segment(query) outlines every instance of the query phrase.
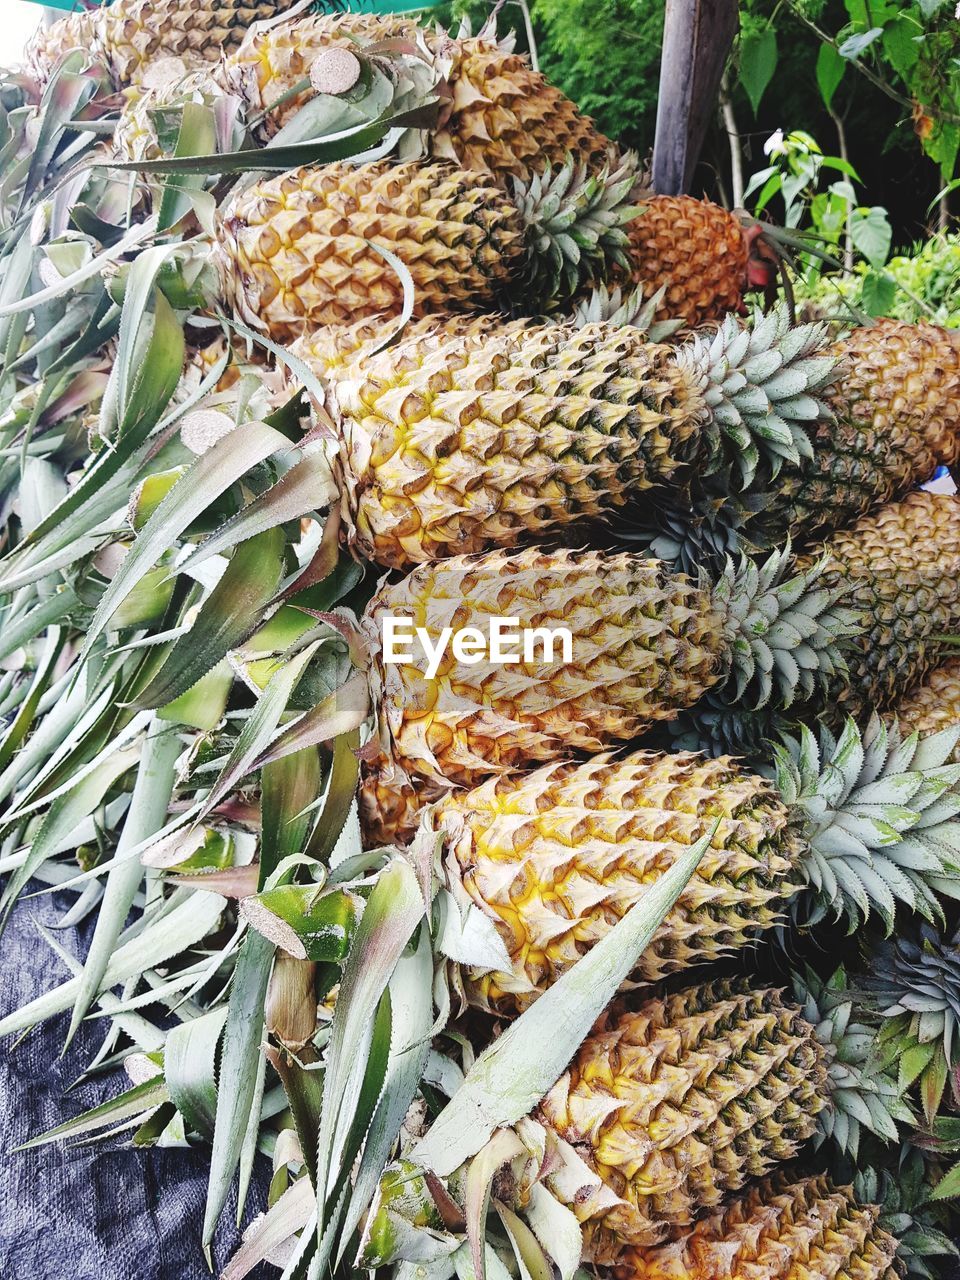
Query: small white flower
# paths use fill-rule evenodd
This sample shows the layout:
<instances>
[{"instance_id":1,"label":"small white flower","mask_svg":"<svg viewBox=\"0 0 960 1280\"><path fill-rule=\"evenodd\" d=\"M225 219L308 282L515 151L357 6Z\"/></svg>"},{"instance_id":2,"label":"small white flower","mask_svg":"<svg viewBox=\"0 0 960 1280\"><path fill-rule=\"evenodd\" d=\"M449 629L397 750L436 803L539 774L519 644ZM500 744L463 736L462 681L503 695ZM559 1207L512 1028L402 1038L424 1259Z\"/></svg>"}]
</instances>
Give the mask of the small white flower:
<instances>
[{"instance_id":1,"label":"small white flower","mask_svg":"<svg viewBox=\"0 0 960 1280\"><path fill-rule=\"evenodd\" d=\"M782 128L778 128L763 144L763 151L769 157L786 154L787 150L784 140L784 134Z\"/></svg>"}]
</instances>

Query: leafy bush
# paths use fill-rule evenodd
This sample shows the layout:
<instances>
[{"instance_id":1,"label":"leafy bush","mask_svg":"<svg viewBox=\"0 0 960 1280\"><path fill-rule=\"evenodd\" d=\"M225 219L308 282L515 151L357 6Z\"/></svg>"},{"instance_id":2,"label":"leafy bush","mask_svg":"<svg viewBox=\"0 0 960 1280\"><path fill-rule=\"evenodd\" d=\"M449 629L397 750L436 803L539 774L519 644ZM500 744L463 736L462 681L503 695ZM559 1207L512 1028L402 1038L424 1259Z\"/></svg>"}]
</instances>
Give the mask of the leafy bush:
<instances>
[{"instance_id":1,"label":"leafy bush","mask_svg":"<svg viewBox=\"0 0 960 1280\"><path fill-rule=\"evenodd\" d=\"M935 237L913 249L913 253L893 257L880 272L875 272L865 263L859 263L852 276L825 275L809 290L798 290L798 301L807 301L818 309L837 311L844 300L868 314L887 315L909 321L927 319L944 326L960 328L960 234Z\"/></svg>"}]
</instances>

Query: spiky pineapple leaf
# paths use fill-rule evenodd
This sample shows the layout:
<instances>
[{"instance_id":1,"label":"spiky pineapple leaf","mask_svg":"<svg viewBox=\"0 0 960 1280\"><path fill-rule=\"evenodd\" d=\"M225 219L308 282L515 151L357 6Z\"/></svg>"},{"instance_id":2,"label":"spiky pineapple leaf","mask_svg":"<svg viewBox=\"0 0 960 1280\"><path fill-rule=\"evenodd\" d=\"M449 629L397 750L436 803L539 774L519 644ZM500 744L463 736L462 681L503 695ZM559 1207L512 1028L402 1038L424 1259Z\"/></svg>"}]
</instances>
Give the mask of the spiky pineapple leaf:
<instances>
[{"instance_id":1,"label":"spiky pineapple leaf","mask_svg":"<svg viewBox=\"0 0 960 1280\"><path fill-rule=\"evenodd\" d=\"M278 452L289 448L289 440L264 423L249 422L241 430L221 439L199 458L172 488L149 519L103 594L87 633L82 653L86 657L96 640L107 627L118 606L162 554L204 510L232 484L258 463Z\"/></svg>"},{"instance_id":2,"label":"spiky pineapple leaf","mask_svg":"<svg viewBox=\"0 0 960 1280\"><path fill-rule=\"evenodd\" d=\"M239 1163L251 1107L255 1096L264 1022L264 1004L274 952L274 944L256 932L248 931L240 950L230 995L218 1078L229 1085L218 1089L209 1177L202 1232L203 1246L209 1246Z\"/></svg>"},{"instance_id":3,"label":"spiky pineapple leaf","mask_svg":"<svg viewBox=\"0 0 960 1280\"><path fill-rule=\"evenodd\" d=\"M221 916L223 901L213 893L193 892L185 898L169 903L153 914L148 923L126 931L108 963L100 985L101 991L106 991L190 949L214 930ZM74 1004L81 989L80 977L75 977L36 998L0 1020L0 1036L16 1033L68 1009Z\"/></svg>"},{"instance_id":4,"label":"spiky pineapple leaf","mask_svg":"<svg viewBox=\"0 0 960 1280\"><path fill-rule=\"evenodd\" d=\"M196 1132L205 1136L212 1134L215 1120L217 1093L215 1070L216 1053L228 1014L227 1007L222 1006L174 1027L167 1036L164 1053L164 1076L170 1097L189 1126Z\"/></svg>"},{"instance_id":5,"label":"spiky pineapple leaf","mask_svg":"<svg viewBox=\"0 0 960 1280\"><path fill-rule=\"evenodd\" d=\"M158 672L137 697L137 705L147 708L161 707L182 696L262 624L264 613L280 582L284 564L284 538L282 529L275 527L259 533L239 545L219 581L203 603L189 630L176 640Z\"/></svg>"},{"instance_id":6,"label":"spiky pineapple leaf","mask_svg":"<svg viewBox=\"0 0 960 1280\"><path fill-rule=\"evenodd\" d=\"M367 1065L375 1046L373 1036L375 1016L402 955L427 910L419 889L416 876L408 861L397 856L377 877L348 957L331 1028L318 1147L318 1169L317 1174L318 1252L311 1265L312 1271L317 1257L331 1257L337 1241L323 1234L324 1226L336 1224L346 1207L348 1189L344 1181L359 1150L350 1151L356 1124L362 1114L359 1106ZM364 1132L368 1126L380 1096L370 1099L370 1113L361 1119Z\"/></svg>"},{"instance_id":7,"label":"spiky pineapple leaf","mask_svg":"<svg viewBox=\"0 0 960 1280\"><path fill-rule=\"evenodd\" d=\"M558 1079L597 1018L620 987L689 880L712 841L718 826L718 821L706 835L681 856L598 944L542 994L502 1035L478 1057L462 1085L413 1152L413 1159L442 1176L451 1173L480 1149L496 1128L512 1124L529 1113Z\"/></svg>"},{"instance_id":8,"label":"spiky pineapple leaf","mask_svg":"<svg viewBox=\"0 0 960 1280\"><path fill-rule=\"evenodd\" d=\"M108 872L96 925L84 966L65 1042L68 1046L100 990L103 978L143 877L143 869L138 860L129 858L120 862ZM165 821L175 782L175 764L180 751L180 744L175 734L162 732L155 725L147 731L131 799L116 851L120 857L161 829Z\"/></svg>"},{"instance_id":9,"label":"spiky pineapple leaf","mask_svg":"<svg viewBox=\"0 0 960 1280\"><path fill-rule=\"evenodd\" d=\"M15 1151L24 1151L64 1139L84 1137L112 1125L142 1116L169 1099L168 1091L161 1075L138 1085L114 1098L71 1119L20 1145Z\"/></svg>"}]
</instances>

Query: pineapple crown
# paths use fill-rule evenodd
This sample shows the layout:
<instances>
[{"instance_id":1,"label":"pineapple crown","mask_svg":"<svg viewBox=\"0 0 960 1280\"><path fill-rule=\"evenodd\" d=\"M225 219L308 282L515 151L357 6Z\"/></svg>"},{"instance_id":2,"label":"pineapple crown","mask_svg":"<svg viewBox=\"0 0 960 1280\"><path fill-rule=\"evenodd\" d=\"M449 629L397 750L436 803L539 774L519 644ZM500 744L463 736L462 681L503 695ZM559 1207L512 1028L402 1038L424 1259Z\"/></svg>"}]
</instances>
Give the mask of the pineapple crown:
<instances>
[{"instance_id":1,"label":"pineapple crown","mask_svg":"<svg viewBox=\"0 0 960 1280\"><path fill-rule=\"evenodd\" d=\"M790 707L799 694L806 699L846 669L839 648L844 639L857 634L856 614L839 603L844 593L842 589L828 590L818 584L826 568L825 562L804 568L800 573L785 577L792 563L790 548L773 552L760 566L743 557L737 565L731 560L714 588L714 604L725 613L727 638L730 646L730 671L717 696L723 704L757 711L774 701L782 708Z\"/></svg>"},{"instance_id":2,"label":"pineapple crown","mask_svg":"<svg viewBox=\"0 0 960 1280\"><path fill-rule=\"evenodd\" d=\"M863 1128L887 1142L899 1142L898 1122L908 1125L915 1123L913 1113L903 1100L894 1078L881 1067L874 1054L875 1032L871 1026L855 1019L861 1012L852 997L842 967L825 981L809 968L802 974L793 974L793 990L806 1021L812 1025L816 1038L831 1054L828 1073L832 1105L819 1112L816 1147L830 1140L843 1152L856 1159Z\"/></svg>"},{"instance_id":3,"label":"pineapple crown","mask_svg":"<svg viewBox=\"0 0 960 1280\"><path fill-rule=\"evenodd\" d=\"M614 326L630 325L643 331L649 343L658 343L673 335L682 325L682 320L655 321L656 313L665 296L666 288L662 287L650 296L645 298L643 285L625 293L619 286L611 289L601 282L587 298L579 301L570 314L569 321L575 328L582 328L595 323L608 323Z\"/></svg>"},{"instance_id":4,"label":"pineapple crown","mask_svg":"<svg viewBox=\"0 0 960 1280\"><path fill-rule=\"evenodd\" d=\"M765 315L757 312L749 325L729 315L712 336L697 335L677 352L677 361L701 387L710 418L704 430L702 450L706 475L730 463L738 486L744 489L754 483L762 459L770 478L775 477L786 460L797 465L802 457L810 457L813 449L805 426L827 415L825 404L813 393L829 384L838 361L826 352L830 341L825 323L791 326L788 308L782 303Z\"/></svg>"},{"instance_id":5,"label":"pineapple crown","mask_svg":"<svg viewBox=\"0 0 960 1280\"><path fill-rule=\"evenodd\" d=\"M776 784L784 801L797 812L809 847L800 867L809 887L792 910L810 925L830 916L847 918L852 932L873 911L882 917L888 933L892 930L898 903L930 919L943 919L937 893L960 899L960 764L946 764L960 738L960 725L922 739L915 734L902 741L898 726L885 726L875 714L862 733L850 718L837 739L824 727L818 739L810 729L802 726L797 737L786 736L774 750Z\"/></svg>"},{"instance_id":6,"label":"pineapple crown","mask_svg":"<svg viewBox=\"0 0 960 1280\"><path fill-rule=\"evenodd\" d=\"M922 924L915 932L878 945L871 972L859 979L864 1003L883 1021L877 1036L877 1058L885 1070L896 1066L899 1087L904 1090L916 1086L928 1127L933 1125L949 1079L955 1104L958 1100L957 1064L960 1059L960 937L945 938L929 924Z\"/></svg>"},{"instance_id":7,"label":"pineapple crown","mask_svg":"<svg viewBox=\"0 0 960 1280\"><path fill-rule=\"evenodd\" d=\"M880 1209L879 1224L893 1236L897 1243L897 1257L907 1277L916 1277L920 1280L933 1280L942 1273L928 1266L926 1258L960 1257L960 1249L941 1227L945 1207L930 1203L930 1187L923 1157L919 1151L905 1145L900 1152L895 1171L870 1165L856 1171L852 1179L854 1195L859 1203L877 1205Z\"/></svg>"},{"instance_id":8,"label":"pineapple crown","mask_svg":"<svg viewBox=\"0 0 960 1280\"><path fill-rule=\"evenodd\" d=\"M513 196L526 224L528 259L526 278L518 292L518 302L528 307L532 298L548 310L579 295L597 281L609 276L614 266L627 270L629 240L625 226L637 212L629 200L636 178L636 159L629 153L622 157L618 168L611 172L607 166L597 174L574 162L572 156L557 170L546 169L526 185L513 178Z\"/></svg>"}]
</instances>

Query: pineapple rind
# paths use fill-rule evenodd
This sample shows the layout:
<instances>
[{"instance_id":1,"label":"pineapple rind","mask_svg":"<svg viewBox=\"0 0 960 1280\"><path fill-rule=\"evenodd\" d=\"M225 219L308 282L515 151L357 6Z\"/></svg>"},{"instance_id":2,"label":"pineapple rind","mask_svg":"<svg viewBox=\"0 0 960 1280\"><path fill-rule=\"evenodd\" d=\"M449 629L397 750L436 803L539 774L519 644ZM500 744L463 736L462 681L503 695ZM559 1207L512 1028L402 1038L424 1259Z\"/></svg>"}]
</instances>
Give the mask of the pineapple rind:
<instances>
[{"instance_id":1,"label":"pineapple rind","mask_svg":"<svg viewBox=\"0 0 960 1280\"><path fill-rule=\"evenodd\" d=\"M650 1002L613 1020L608 1017L587 1038L570 1067L541 1103L539 1118L579 1151L621 1202L598 1209L592 1196L570 1206L583 1226L585 1255L600 1263L615 1263L625 1247L656 1245L756 1177L764 1176L776 1162L792 1158L817 1129L817 1115L829 1105L828 1062L830 1055L798 1008L772 989L752 991L728 982L714 982Z\"/></svg>"},{"instance_id":2,"label":"pineapple rind","mask_svg":"<svg viewBox=\"0 0 960 1280\"><path fill-rule=\"evenodd\" d=\"M791 701L798 686L809 691L841 669L836 643L847 627L847 614L831 592L819 589L817 569L783 582L784 557L773 557L762 567L733 568L714 588L665 571L661 563L630 554L527 550L452 558L417 568L400 583L384 585L367 607L361 626L373 658L371 677L384 751L412 775L431 778L447 788L538 761L561 759L578 750L594 753L636 736L657 720L671 720L713 688L728 681L757 704ZM425 662L380 664L383 621L388 616L409 619L409 628L423 628L435 646L443 629L473 627L486 637L495 618L516 618L519 631L566 628L570 635L572 660L565 663L559 642L549 663L538 649L530 659L503 666L481 654L477 665L459 664L449 646L432 680L425 678Z\"/></svg>"},{"instance_id":3,"label":"pineapple rind","mask_svg":"<svg viewBox=\"0 0 960 1280\"><path fill-rule=\"evenodd\" d=\"M830 412L818 421L812 436L813 454L799 469L786 469L774 486L776 496L769 514L777 530L786 525L793 536L803 542L849 524L874 507L897 497L930 477L938 464L952 465L960 455L960 341L955 334L923 321L913 324L881 318L869 327L857 328L835 343L831 352L838 360L837 377L823 393Z\"/></svg>"},{"instance_id":4,"label":"pineapple rind","mask_svg":"<svg viewBox=\"0 0 960 1280\"><path fill-rule=\"evenodd\" d=\"M711 202L688 197L656 195L638 201L640 213L629 225L633 279L649 293L665 287L665 294L657 313L657 319L683 318L691 328L743 309L743 293L747 286L748 246L741 223L735 214Z\"/></svg>"},{"instance_id":5,"label":"pineapple rind","mask_svg":"<svg viewBox=\"0 0 960 1280\"><path fill-rule=\"evenodd\" d=\"M405 139L401 153L408 159L415 146L432 158L451 161L461 168L491 173L502 181L514 176L525 183L548 167L559 167L570 157L597 172L614 155L616 148L564 94L507 45L484 36L452 39L443 32L421 29L406 16L357 14L305 15L251 31L238 49L225 59L224 77L245 98L254 113L267 112L257 130L269 138L313 96L310 88L287 98L293 88L309 78L312 64L322 51L335 45L375 45L385 41L404 41L436 65L444 80L437 122L416 140ZM267 109L284 98L276 110Z\"/></svg>"},{"instance_id":6,"label":"pineapple rind","mask_svg":"<svg viewBox=\"0 0 960 1280\"><path fill-rule=\"evenodd\" d=\"M815 325L790 333L780 312L748 329L731 320L709 343L698 339L680 350L647 341L643 330L610 322L507 327L498 332L481 327L404 335L396 345L371 359L363 348L346 364L337 353L333 398L342 444L339 460L350 540L360 554L393 568L538 539L565 525L608 516L654 485L681 485L718 467L728 457L746 478L762 456L792 452L800 425L819 412L815 391L834 366L820 354L824 333ZM335 372L323 340L314 361L328 377Z\"/></svg>"},{"instance_id":7,"label":"pineapple rind","mask_svg":"<svg viewBox=\"0 0 960 1280\"><path fill-rule=\"evenodd\" d=\"M892 711L903 733L917 732L925 736L960 724L960 656L947 659L929 673L923 683L896 702ZM960 763L960 743L951 754L950 760Z\"/></svg>"},{"instance_id":8,"label":"pineapple rind","mask_svg":"<svg viewBox=\"0 0 960 1280\"><path fill-rule=\"evenodd\" d=\"M834 535L819 551L828 558L827 583L846 583L850 590L844 601L862 618L865 629L845 653L850 676L833 690L830 713L834 719L846 713L857 716L872 708L886 710L924 678L943 654L942 638L956 632L960 619L960 497L918 491L863 518L849 530Z\"/></svg>"},{"instance_id":9,"label":"pineapple rind","mask_svg":"<svg viewBox=\"0 0 960 1280\"><path fill-rule=\"evenodd\" d=\"M392 250L409 269L416 289L416 314L492 308L526 251L520 212L491 178L438 164L393 164L376 162L357 166L344 163L297 170L256 183L231 203L220 216L215 254L225 299L247 323L266 330L275 341L286 344L315 326L353 321L381 313L399 314L403 298L403 283L391 265L370 246L373 240Z\"/></svg>"},{"instance_id":10,"label":"pineapple rind","mask_svg":"<svg viewBox=\"0 0 960 1280\"><path fill-rule=\"evenodd\" d=\"M189 69L218 63L224 50L239 44L249 27L292 6L298 0L116 0L111 5L67 16L45 31L40 31L25 51L25 62L40 81L45 81L60 55L76 47L105 63L117 88L138 83L155 59L172 56L182 58Z\"/></svg>"},{"instance_id":11,"label":"pineapple rind","mask_svg":"<svg viewBox=\"0 0 960 1280\"><path fill-rule=\"evenodd\" d=\"M877 1205L857 1203L851 1187L835 1187L822 1175L791 1182L782 1174L773 1174L696 1224L690 1232L673 1241L652 1249L628 1249L613 1271L614 1280L812 1280L827 1276L842 1280L897 1280L900 1274L894 1263L898 1241L879 1224L881 1210Z\"/></svg>"},{"instance_id":12,"label":"pineapple rind","mask_svg":"<svg viewBox=\"0 0 960 1280\"><path fill-rule=\"evenodd\" d=\"M633 979L648 982L740 947L781 920L780 905L802 884L789 879L805 845L770 783L741 771L731 760L704 760L688 754L666 755L637 751L624 758L603 755L579 765L549 766L527 775L494 778L467 792L453 792L432 808L423 822L428 841L443 833L444 860L477 907L493 921L514 963L512 972L471 971L466 984L470 1002L501 1013L521 1011L607 933L686 849L707 833L716 817L721 823L697 871L641 958Z\"/></svg>"},{"instance_id":13,"label":"pineapple rind","mask_svg":"<svg viewBox=\"0 0 960 1280\"><path fill-rule=\"evenodd\" d=\"M449 648L432 682L415 665L373 665L372 677L388 751L410 772L448 786L581 750L594 753L639 734L645 725L674 715L722 677L725 657L724 615L713 607L708 589L664 574L657 562L624 555L544 553L531 549L515 553L491 552L479 557L458 557L417 568L400 583L384 585L368 606L361 625L373 653L379 653L383 616L407 617L436 641L442 626L473 627L488 635L492 617L518 618L519 629L568 627L573 641L573 663L564 663L559 648L549 664L541 659L504 666L486 660L471 666L458 663Z\"/></svg>"}]
</instances>

